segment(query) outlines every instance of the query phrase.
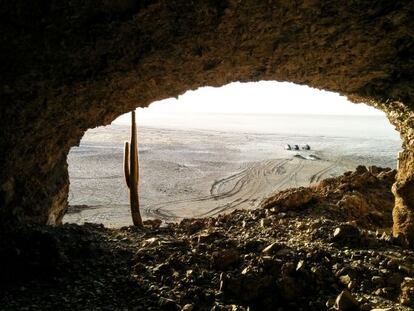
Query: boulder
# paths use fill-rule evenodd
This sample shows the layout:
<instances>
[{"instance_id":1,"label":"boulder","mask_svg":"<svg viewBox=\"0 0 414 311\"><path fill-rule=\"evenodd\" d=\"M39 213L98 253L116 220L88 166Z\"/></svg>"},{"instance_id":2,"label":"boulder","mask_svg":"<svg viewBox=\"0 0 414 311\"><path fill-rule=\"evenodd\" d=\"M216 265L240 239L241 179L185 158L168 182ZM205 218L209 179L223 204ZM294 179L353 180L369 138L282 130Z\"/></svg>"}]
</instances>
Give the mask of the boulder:
<instances>
[{"instance_id":1,"label":"boulder","mask_svg":"<svg viewBox=\"0 0 414 311\"><path fill-rule=\"evenodd\" d=\"M345 194L340 201L338 201L337 205L343 210L347 213L349 218L358 219L359 217L363 217L367 215L368 214L370 210L370 206L364 196L360 193L356 192L356 193L349 194Z\"/></svg>"},{"instance_id":2,"label":"boulder","mask_svg":"<svg viewBox=\"0 0 414 311\"><path fill-rule=\"evenodd\" d=\"M334 230L333 235L333 241L336 242L359 242L361 238L361 234L359 229L356 227L350 224L342 224Z\"/></svg>"},{"instance_id":3,"label":"boulder","mask_svg":"<svg viewBox=\"0 0 414 311\"><path fill-rule=\"evenodd\" d=\"M276 242L274 243L273 243L264 248L262 251L263 254L268 255L274 254L278 251L282 249L283 247L282 245Z\"/></svg>"},{"instance_id":4,"label":"boulder","mask_svg":"<svg viewBox=\"0 0 414 311\"><path fill-rule=\"evenodd\" d=\"M280 192L271 197L264 200L261 204L262 208L267 208L278 207L285 210L293 209L294 210L304 206L309 203L315 198L316 194L312 189L303 187L298 187L300 188L289 189Z\"/></svg>"},{"instance_id":5,"label":"boulder","mask_svg":"<svg viewBox=\"0 0 414 311\"><path fill-rule=\"evenodd\" d=\"M407 306L414 307L414 279L406 277L402 283L401 282L400 302L402 304Z\"/></svg>"},{"instance_id":6,"label":"boulder","mask_svg":"<svg viewBox=\"0 0 414 311\"><path fill-rule=\"evenodd\" d=\"M351 311L355 310L355 311L359 309L359 304L356 300L351 294L348 290L343 290L337 297L335 301L335 305L334 306L336 310L341 311Z\"/></svg>"},{"instance_id":7,"label":"boulder","mask_svg":"<svg viewBox=\"0 0 414 311\"><path fill-rule=\"evenodd\" d=\"M239 262L241 260L239 251L235 249L230 249L226 250L223 250L219 252L217 251L213 253L213 266L217 269L221 270L225 270L233 266Z\"/></svg>"}]
</instances>

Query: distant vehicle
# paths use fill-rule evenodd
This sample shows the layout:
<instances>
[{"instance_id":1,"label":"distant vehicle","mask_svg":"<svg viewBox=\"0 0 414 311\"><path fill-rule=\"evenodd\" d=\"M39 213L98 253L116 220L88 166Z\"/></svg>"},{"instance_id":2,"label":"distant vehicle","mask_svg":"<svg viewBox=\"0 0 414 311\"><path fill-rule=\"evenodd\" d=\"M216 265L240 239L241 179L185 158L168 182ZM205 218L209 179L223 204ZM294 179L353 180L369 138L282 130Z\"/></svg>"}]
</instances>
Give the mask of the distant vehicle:
<instances>
[{"instance_id":1,"label":"distant vehicle","mask_svg":"<svg viewBox=\"0 0 414 311\"><path fill-rule=\"evenodd\" d=\"M285 150L311 150L311 148L308 144L302 145L300 146L296 144L292 145L288 144L285 144L284 147Z\"/></svg>"}]
</instances>

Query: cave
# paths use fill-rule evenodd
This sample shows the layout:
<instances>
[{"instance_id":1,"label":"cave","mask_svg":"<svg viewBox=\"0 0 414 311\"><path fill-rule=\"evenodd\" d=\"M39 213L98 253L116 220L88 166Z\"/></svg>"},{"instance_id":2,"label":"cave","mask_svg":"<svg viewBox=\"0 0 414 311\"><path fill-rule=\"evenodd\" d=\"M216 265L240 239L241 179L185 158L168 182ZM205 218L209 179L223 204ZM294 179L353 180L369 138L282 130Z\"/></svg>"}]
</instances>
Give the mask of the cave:
<instances>
[{"instance_id":1,"label":"cave","mask_svg":"<svg viewBox=\"0 0 414 311\"><path fill-rule=\"evenodd\" d=\"M195 1L143 1L110 1L26 3L22 1L1 4L1 67L2 135L0 140L1 156L1 221L59 225L67 207L68 181L66 157L71 146L78 144L86 129L109 123L118 116L137 107L144 107L153 101L178 95L201 86L219 86L235 81L277 80L293 82L339 93L354 101L361 101L385 111L391 123L402 133L403 149L399 156L398 177L392 189L396 197L394 212L394 235L404 234L410 241L414 240L413 155L413 53L414 5L411 1L375 2L352 1L345 3L313 1L286 2L280 1Z\"/></svg>"},{"instance_id":2,"label":"cave","mask_svg":"<svg viewBox=\"0 0 414 311\"><path fill-rule=\"evenodd\" d=\"M348 303L349 309L393 307L398 302L409 307L414 306L414 252L406 247L414 244L414 56L414 2L407 0L395 1L245 0L171 1L157 0L25 1L1 1L0 8L0 98L1 102L0 171L0 279L0 303L10 309L58 309L194 310L192 303L196 296L205 310L321 310ZM311 214L306 210L299 226L289 226L290 218L273 213L273 208L222 215L214 219L186 220L163 231L149 229L143 233L134 227L116 230L90 225L77 226L59 225L67 208L69 184L67 157L70 148L77 145L87 129L109 124L117 117L138 107L145 107L154 101L176 96L203 86L221 86L235 81L246 82L261 80L286 81L338 93L355 102L362 102L384 111L390 122L401 134L402 150L398 156L398 172L384 172L395 199L393 214L393 237L378 238L375 232L366 235L352 225L323 218L324 214ZM297 189L292 194L307 203L313 200L311 190ZM369 175L367 169L360 169L340 179ZM290 230L276 231L267 215ZM310 250L306 243L314 238L325 243ZM287 201L286 193L282 193L268 205ZM347 272L342 269L351 260L358 266ZM381 273L380 262L390 271L380 276L370 272ZM361 298L361 290L370 303L356 301L353 296ZM11 235L4 234L5 227L17 228ZM373 248L362 249L349 238ZM339 180L324 185L337 188ZM199 282L211 287L193 286ZM195 261L201 268L193 269ZM389 299L379 301L376 296Z\"/></svg>"}]
</instances>

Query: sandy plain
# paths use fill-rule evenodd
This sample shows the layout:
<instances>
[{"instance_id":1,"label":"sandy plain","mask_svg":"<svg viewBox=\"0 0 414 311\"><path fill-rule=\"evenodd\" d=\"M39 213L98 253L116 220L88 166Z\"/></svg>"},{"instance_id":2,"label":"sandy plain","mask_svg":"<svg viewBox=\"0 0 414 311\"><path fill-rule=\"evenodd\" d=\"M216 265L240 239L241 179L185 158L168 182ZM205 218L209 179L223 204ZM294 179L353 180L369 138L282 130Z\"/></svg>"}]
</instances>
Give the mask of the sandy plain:
<instances>
[{"instance_id":1,"label":"sandy plain","mask_svg":"<svg viewBox=\"0 0 414 311\"><path fill-rule=\"evenodd\" d=\"M262 199L278 191L292 187L305 186L317 182L326 177L335 176L354 168L357 164L352 158L329 151L336 141L326 141L318 137L288 137L266 133L225 132L206 130L189 130L142 127L139 134L140 146L140 200L143 219L159 218L168 222L190 217L204 217L232 211L236 209L249 209L257 207ZM129 128L125 126L112 126L106 130L90 130L79 147L72 150L68 159L71 184L69 201L70 207L63 221L79 223L89 222L100 223L110 227L118 227L131 224L128 201L128 194L123 175L123 141L129 138ZM283 148L285 143L311 144L312 150L288 151ZM317 156L316 160L305 159L311 154Z\"/></svg>"}]
</instances>

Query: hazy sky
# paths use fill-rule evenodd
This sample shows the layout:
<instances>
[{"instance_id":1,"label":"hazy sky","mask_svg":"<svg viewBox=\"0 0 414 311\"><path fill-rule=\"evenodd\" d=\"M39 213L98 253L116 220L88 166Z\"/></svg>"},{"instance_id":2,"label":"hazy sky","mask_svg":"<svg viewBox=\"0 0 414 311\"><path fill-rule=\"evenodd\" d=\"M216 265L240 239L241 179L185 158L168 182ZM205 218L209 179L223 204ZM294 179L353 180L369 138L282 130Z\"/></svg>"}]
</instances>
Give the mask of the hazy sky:
<instances>
[{"instance_id":1,"label":"hazy sky","mask_svg":"<svg viewBox=\"0 0 414 311\"><path fill-rule=\"evenodd\" d=\"M340 115L384 115L384 113L364 104L354 104L350 102L344 97L339 94L320 90L285 82L261 81L262 82L243 83L235 82L219 88L208 87L204 87L194 91L189 91L179 97L162 100L153 103L139 113L176 113L180 112L194 113L198 112L209 113L236 113L281 114L317 114ZM123 122L126 116L122 116L117 121Z\"/></svg>"}]
</instances>

